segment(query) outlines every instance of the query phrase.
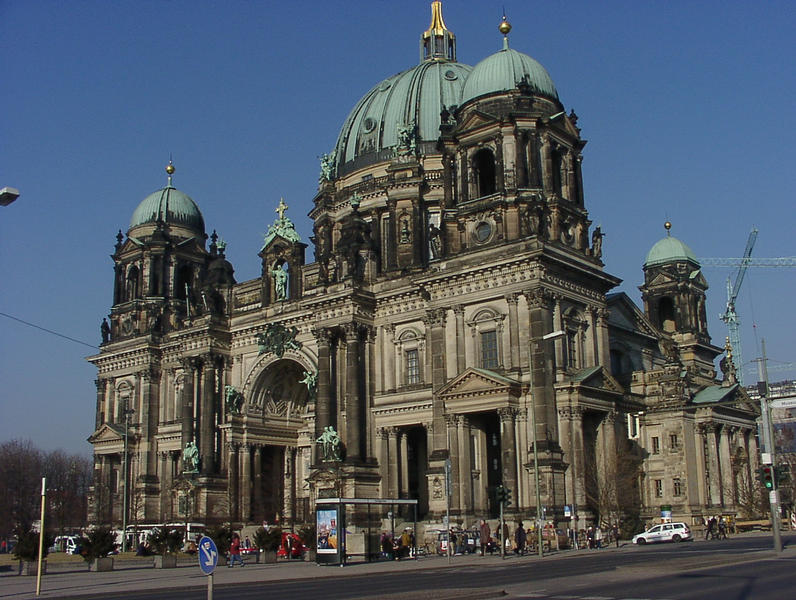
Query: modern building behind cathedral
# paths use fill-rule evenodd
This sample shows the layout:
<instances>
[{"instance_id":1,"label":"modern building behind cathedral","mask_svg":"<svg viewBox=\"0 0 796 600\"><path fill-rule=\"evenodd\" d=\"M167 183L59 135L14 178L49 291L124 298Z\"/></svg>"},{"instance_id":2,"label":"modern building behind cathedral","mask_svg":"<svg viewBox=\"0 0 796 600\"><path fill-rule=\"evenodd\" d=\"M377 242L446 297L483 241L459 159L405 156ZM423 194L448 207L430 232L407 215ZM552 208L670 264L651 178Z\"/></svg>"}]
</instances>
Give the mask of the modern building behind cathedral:
<instances>
[{"instance_id":1,"label":"modern building behind cathedral","mask_svg":"<svg viewBox=\"0 0 796 600\"><path fill-rule=\"evenodd\" d=\"M142 200L114 249L113 301L99 354L88 359L98 368L91 516L96 523L122 523L125 496L129 522L199 521L240 525L266 522L311 522L316 499L323 497L417 499L420 519L439 524L449 502L453 521L466 526L498 514L497 486L509 489L508 516L519 521L537 515L537 487L547 521L576 526L670 516L692 523L707 515L740 513L757 471L756 411L736 381L731 357L724 357L722 380L717 380L713 361L725 350L710 343L705 310L706 281L691 249L667 231L643 260L642 310L625 293L611 293L620 283L602 263L602 232L590 222L580 168L585 143L574 111L567 111L546 68L521 51L523 34L509 39L509 21L500 23L495 52L474 66L457 62L456 38L443 20L441 2L431 2L431 25L421 34L419 63L374 85L345 118L335 147L323 156L317 194L313 199L311 248L299 238L283 201L256 257L263 269L259 278L237 283L223 243L207 229L197 202L172 185L173 165L168 166L168 185ZM448 460L452 483L448 500L444 478Z\"/></svg>"}]
</instances>

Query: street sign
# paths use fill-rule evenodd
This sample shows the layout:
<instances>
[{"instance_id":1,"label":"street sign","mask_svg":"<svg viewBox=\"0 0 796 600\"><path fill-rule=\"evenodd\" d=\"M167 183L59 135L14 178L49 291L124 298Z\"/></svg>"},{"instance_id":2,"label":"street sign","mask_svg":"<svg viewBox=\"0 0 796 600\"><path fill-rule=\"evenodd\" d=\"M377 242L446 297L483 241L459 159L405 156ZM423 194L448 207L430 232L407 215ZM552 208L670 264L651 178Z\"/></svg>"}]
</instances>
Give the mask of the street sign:
<instances>
[{"instance_id":1,"label":"street sign","mask_svg":"<svg viewBox=\"0 0 796 600\"><path fill-rule=\"evenodd\" d=\"M784 408L796 408L796 397L791 396L775 399L769 399L769 407L779 409Z\"/></svg>"},{"instance_id":2,"label":"street sign","mask_svg":"<svg viewBox=\"0 0 796 600\"><path fill-rule=\"evenodd\" d=\"M218 552L215 542L210 538L205 536L200 539L198 552L199 564L202 571L207 575L212 575L218 563Z\"/></svg>"}]
</instances>

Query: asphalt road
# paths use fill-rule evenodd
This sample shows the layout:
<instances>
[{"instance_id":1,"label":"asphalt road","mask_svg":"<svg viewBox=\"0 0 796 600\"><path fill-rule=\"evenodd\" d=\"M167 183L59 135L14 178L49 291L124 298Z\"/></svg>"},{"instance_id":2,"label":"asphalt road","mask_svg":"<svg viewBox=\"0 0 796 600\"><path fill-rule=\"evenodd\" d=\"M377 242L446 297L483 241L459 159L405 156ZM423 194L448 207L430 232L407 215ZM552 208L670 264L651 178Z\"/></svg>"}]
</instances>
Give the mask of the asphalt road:
<instances>
[{"instance_id":1,"label":"asphalt road","mask_svg":"<svg viewBox=\"0 0 796 600\"><path fill-rule=\"evenodd\" d=\"M628 544L617 550L567 552L540 559L534 556L499 558L470 557L449 567L444 559L426 559L424 570L414 570L410 563L398 571L372 573L365 566L323 567L311 578L229 583L214 586L214 600L287 599L339 600L394 599L440 600L501 597L533 599L632 600L643 599L788 600L796 597L796 534L783 536L787 549L781 556L774 556L770 537L738 537L720 541L652 545L637 547ZM207 599L207 587L114 591L106 589L100 594L70 597L139 600Z\"/></svg>"}]
</instances>

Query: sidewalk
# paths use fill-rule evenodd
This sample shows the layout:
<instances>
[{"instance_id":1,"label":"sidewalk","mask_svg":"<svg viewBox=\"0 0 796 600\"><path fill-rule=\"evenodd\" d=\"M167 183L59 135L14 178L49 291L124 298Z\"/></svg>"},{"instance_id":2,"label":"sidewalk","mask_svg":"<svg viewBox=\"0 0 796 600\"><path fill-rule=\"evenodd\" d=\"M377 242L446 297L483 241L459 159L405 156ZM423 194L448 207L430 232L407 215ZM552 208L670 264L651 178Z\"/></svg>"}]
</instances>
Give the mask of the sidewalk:
<instances>
[{"instance_id":1,"label":"sidewalk","mask_svg":"<svg viewBox=\"0 0 796 600\"><path fill-rule=\"evenodd\" d=\"M122 593L130 591L207 588L207 576L202 573L198 565L198 559L181 559L176 569L153 569L151 559L138 559L117 560L113 571L100 573L87 571L80 563L62 563L48 564L48 574L42 577L40 598L61 598L96 594L99 598L104 593ZM502 562L499 554L484 557L474 554L453 556L449 564L446 556L431 556L398 561L360 562L344 566L319 566L314 563L299 561L282 561L276 564L257 564L251 561L244 567L218 567L214 574L214 585L219 586L235 583L249 583L349 576L407 572L419 570L441 569L496 565ZM17 576L14 570L0 572L0 599L35 599L36 576ZM571 559L594 552L607 553L621 553L634 548L624 540L620 549L613 546L597 550L565 550L546 554L544 560ZM540 560L533 553L518 557L510 553L506 557L505 562ZM438 595L435 600L443 600Z\"/></svg>"}]
</instances>

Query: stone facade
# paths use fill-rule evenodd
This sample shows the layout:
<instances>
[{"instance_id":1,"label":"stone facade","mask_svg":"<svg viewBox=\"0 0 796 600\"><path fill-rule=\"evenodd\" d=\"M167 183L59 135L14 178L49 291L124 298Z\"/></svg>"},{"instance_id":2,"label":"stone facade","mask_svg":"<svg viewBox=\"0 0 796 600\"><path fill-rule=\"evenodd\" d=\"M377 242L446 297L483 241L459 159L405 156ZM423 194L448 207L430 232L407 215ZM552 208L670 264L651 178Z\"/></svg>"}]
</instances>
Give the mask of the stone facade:
<instances>
[{"instance_id":1,"label":"stone facade","mask_svg":"<svg viewBox=\"0 0 796 600\"><path fill-rule=\"evenodd\" d=\"M584 145L574 112L567 114L557 97L540 93L524 78L512 89L494 91L440 111L438 136L429 141L405 126L392 153L363 153L350 161L326 155L312 211L314 261L305 265L305 250L281 202L260 254L262 277L238 284L215 234L209 246L200 218L189 222L170 208L135 222L115 247L114 303L100 353L90 359L98 370L94 443L96 474L91 506L97 522L120 521L126 479L130 513L143 522L181 521L187 510L194 520L245 523L306 521L318 496L417 498L421 517L437 522L446 509L444 466L452 461L451 513L464 525L497 514L496 486L511 489L510 515L524 519L537 513L532 446L537 446L539 491L547 517L563 523L566 505L574 508L579 523L659 514L660 505L671 504L678 519L735 510L736 482L748 476L754 460L739 468L738 452L755 457L755 414L737 384L715 382L712 361L722 350L710 345L704 314L705 283L697 264L664 264L646 270L643 313L624 295L609 292L621 282L603 269L601 231L593 230L585 207L580 167ZM316 440L330 427L340 436L340 460L327 460ZM200 459L195 473L189 473L182 452L195 441ZM446 34L446 58L430 56L444 68L456 41ZM125 435L130 459L130 477L123 475Z\"/></svg>"}]
</instances>

